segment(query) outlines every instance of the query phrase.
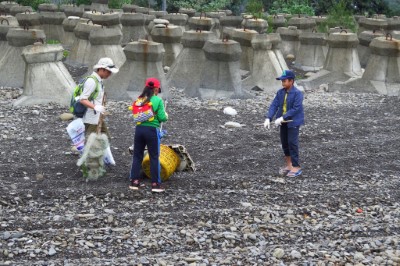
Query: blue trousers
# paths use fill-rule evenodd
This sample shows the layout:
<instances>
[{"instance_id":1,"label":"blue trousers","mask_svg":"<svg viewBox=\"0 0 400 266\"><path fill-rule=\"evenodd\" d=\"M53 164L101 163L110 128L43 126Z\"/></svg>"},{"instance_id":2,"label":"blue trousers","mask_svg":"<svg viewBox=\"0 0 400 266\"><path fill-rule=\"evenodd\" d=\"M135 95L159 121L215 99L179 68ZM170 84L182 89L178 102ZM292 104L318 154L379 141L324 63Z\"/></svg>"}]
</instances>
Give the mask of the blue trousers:
<instances>
[{"instance_id":1,"label":"blue trousers","mask_svg":"<svg viewBox=\"0 0 400 266\"><path fill-rule=\"evenodd\" d=\"M295 167L300 167L299 162L299 130L300 126L288 128L287 124L282 124L280 128L280 137L283 151L285 155L286 156L290 156L291 158L292 166Z\"/></svg>"},{"instance_id":2,"label":"blue trousers","mask_svg":"<svg viewBox=\"0 0 400 266\"><path fill-rule=\"evenodd\" d=\"M160 150L160 140L159 129L155 127L147 126L136 126L134 140L134 145L133 160L130 173L130 179L139 179L143 160L145 147L147 146L150 159L150 170L152 183L161 183L160 172L160 164L159 160Z\"/></svg>"}]
</instances>

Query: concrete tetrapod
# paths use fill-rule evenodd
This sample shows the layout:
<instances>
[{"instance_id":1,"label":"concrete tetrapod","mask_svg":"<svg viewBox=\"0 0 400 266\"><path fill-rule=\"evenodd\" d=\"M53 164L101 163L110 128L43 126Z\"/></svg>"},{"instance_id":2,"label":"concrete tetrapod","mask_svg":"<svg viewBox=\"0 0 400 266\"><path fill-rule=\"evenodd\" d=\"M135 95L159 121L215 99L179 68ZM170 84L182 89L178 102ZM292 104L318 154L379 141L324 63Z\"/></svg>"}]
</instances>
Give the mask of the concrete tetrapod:
<instances>
[{"instance_id":1,"label":"concrete tetrapod","mask_svg":"<svg viewBox=\"0 0 400 266\"><path fill-rule=\"evenodd\" d=\"M315 19L311 18L303 17L293 17L291 18L290 18L287 24L289 25L287 26L294 26L299 30L303 32L303 31L310 32L316 27L316 23Z\"/></svg>"},{"instance_id":2,"label":"concrete tetrapod","mask_svg":"<svg viewBox=\"0 0 400 266\"><path fill-rule=\"evenodd\" d=\"M286 69L289 69L283 55L281 51L282 41L280 34L276 33L272 33L268 34L268 39L271 43L272 44L272 48L271 48L275 55L278 61L280 66L281 72Z\"/></svg>"},{"instance_id":3,"label":"concrete tetrapod","mask_svg":"<svg viewBox=\"0 0 400 266\"><path fill-rule=\"evenodd\" d=\"M361 78L350 80L342 86L337 89L343 91L365 92L369 92L392 96L400 96L400 40L394 39L387 37L378 37L371 40L370 47L371 54L366 69Z\"/></svg>"},{"instance_id":4,"label":"concrete tetrapod","mask_svg":"<svg viewBox=\"0 0 400 266\"><path fill-rule=\"evenodd\" d=\"M240 65L240 69L252 72L253 60L253 55L254 53L252 45L252 40L257 34L258 36L258 32L254 30L238 29L234 29L232 39L240 44L242 52L241 54Z\"/></svg>"},{"instance_id":5,"label":"concrete tetrapod","mask_svg":"<svg viewBox=\"0 0 400 266\"><path fill-rule=\"evenodd\" d=\"M82 5L78 6L74 5L65 4L60 6L60 11L66 13L64 14L68 17L71 16L82 17L84 12L84 9Z\"/></svg>"},{"instance_id":6,"label":"concrete tetrapod","mask_svg":"<svg viewBox=\"0 0 400 266\"><path fill-rule=\"evenodd\" d=\"M57 40L61 42L64 38L64 33L63 22L66 17L66 15L62 12L41 12L40 14L41 26L45 33L48 40Z\"/></svg>"},{"instance_id":7,"label":"concrete tetrapod","mask_svg":"<svg viewBox=\"0 0 400 266\"><path fill-rule=\"evenodd\" d=\"M276 80L276 77L280 76L283 70L287 69L286 63L282 66L278 58L273 50L273 41L276 42L276 37L279 37L279 35L272 36L265 34L259 34L254 37L251 42L254 53L254 58L252 67L252 71L251 75L242 81L242 88L248 90L256 86L262 89L269 94L274 94L281 85L281 82Z\"/></svg>"},{"instance_id":8,"label":"concrete tetrapod","mask_svg":"<svg viewBox=\"0 0 400 266\"><path fill-rule=\"evenodd\" d=\"M62 41L60 42L67 48L71 48L76 40L75 33L74 35L74 30L77 24L81 21L80 18L81 17L73 16L69 16L68 18L64 19L63 23L62 23L64 31L64 36Z\"/></svg>"},{"instance_id":9,"label":"concrete tetrapod","mask_svg":"<svg viewBox=\"0 0 400 266\"><path fill-rule=\"evenodd\" d=\"M181 43L181 39L183 34L182 28L178 26L173 25L169 25L169 26L161 28L156 26L152 29L151 34L152 40L159 43L163 44L165 51L163 62L163 66L171 66L179 54L183 47Z\"/></svg>"},{"instance_id":10,"label":"concrete tetrapod","mask_svg":"<svg viewBox=\"0 0 400 266\"><path fill-rule=\"evenodd\" d=\"M122 44L125 45L130 42L134 41L138 41L140 39L145 39L149 33L147 27L151 21L155 20L155 16L139 13L123 13L121 16L120 21L122 25L122 31L123 35Z\"/></svg>"},{"instance_id":11,"label":"concrete tetrapod","mask_svg":"<svg viewBox=\"0 0 400 266\"><path fill-rule=\"evenodd\" d=\"M109 1L107 0L92 0L91 3L91 10L95 10L99 12L108 12L109 10L108 5Z\"/></svg>"},{"instance_id":12,"label":"concrete tetrapod","mask_svg":"<svg viewBox=\"0 0 400 266\"><path fill-rule=\"evenodd\" d=\"M201 74L199 70L204 68L206 63L206 58L203 49L202 49L206 41L217 38L214 32L206 31L195 31L191 30L189 31L185 31L181 40L183 45L183 48L168 72L166 78L169 86L184 89L187 95L195 95L200 85L200 76Z\"/></svg>"},{"instance_id":13,"label":"concrete tetrapod","mask_svg":"<svg viewBox=\"0 0 400 266\"><path fill-rule=\"evenodd\" d=\"M140 41L128 43L123 50L127 59L124 64L120 67L120 71L113 77L104 82L110 90L107 92L109 99L119 100L136 99L142 91L144 87L145 81L148 77L154 77L160 80L162 89L162 94L159 95L165 98L169 98L169 91L162 65L162 59L165 51L162 44L145 40L138 40Z\"/></svg>"},{"instance_id":14,"label":"concrete tetrapod","mask_svg":"<svg viewBox=\"0 0 400 266\"><path fill-rule=\"evenodd\" d=\"M300 31L294 26L290 26L288 27L279 27L276 32L281 35L280 36L282 41L281 49L282 53L285 58L289 55L292 55L296 57L300 44L299 37Z\"/></svg>"},{"instance_id":15,"label":"concrete tetrapod","mask_svg":"<svg viewBox=\"0 0 400 266\"><path fill-rule=\"evenodd\" d=\"M22 27L27 27L32 28L41 29L41 27L40 14L35 12L29 13L31 12L26 12L24 13L20 13L16 14L16 19L18 20L18 24Z\"/></svg>"},{"instance_id":16,"label":"concrete tetrapod","mask_svg":"<svg viewBox=\"0 0 400 266\"><path fill-rule=\"evenodd\" d=\"M266 20L262 19L252 19L254 18L248 19L244 18L242 22L242 26L246 29L254 30L261 34L266 32L266 31L268 28L268 23Z\"/></svg>"},{"instance_id":17,"label":"concrete tetrapod","mask_svg":"<svg viewBox=\"0 0 400 266\"><path fill-rule=\"evenodd\" d=\"M10 28L6 36L8 42L9 48L4 56L0 60L0 86L18 87L22 87L24 82L25 63L21 56L22 51L25 46L32 45L36 40L41 39L45 41L46 37L43 30L33 29L26 30L18 28Z\"/></svg>"},{"instance_id":18,"label":"concrete tetrapod","mask_svg":"<svg viewBox=\"0 0 400 266\"><path fill-rule=\"evenodd\" d=\"M13 17L8 15L6 16L0 16L0 60L4 55L8 53L8 49L10 49L6 36L10 28L16 28L18 27L18 23L16 19Z\"/></svg>"},{"instance_id":19,"label":"concrete tetrapod","mask_svg":"<svg viewBox=\"0 0 400 266\"><path fill-rule=\"evenodd\" d=\"M107 26L109 28L114 27L118 27L120 30L122 27L120 23L120 17L121 15L119 13L111 11L110 11L106 13L100 12L93 12L89 13L90 15L90 20L91 18L94 24L98 24L103 26Z\"/></svg>"},{"instance_id":20,"label":"concrete tetrapod","mask_svg":"<svg viewBox=\"0 0 400 266\"><path fill-rule=\"evenodd\" d=\"M72 46L71 51L68 57L67 56L67 61L76 62L81 64L85 64L88 60L89 55L91 46L89 40L89 36L91 31L102 27L99 25L89 23L89 21L85 19L81 19L81 22L78 23L74 29L74 33L76 38Z\"/></svg>"},{"instance_id":21,"label":"concrete tetrapod","mask_svg":"<svg viewBox=\"0 0 400 266\"><path fill-rule=\"evenodd\" d=\"M327 44L327 36L325 33L307 32L303 32L299 34L300 46L297 54L295 63L295 67L303 70L304 71L318 71L323 67L328 49Z\"/></svg>"},{"instance_id":22,"label":"concrete tetrapod","mask_svg":"<svg viewBox=\"0 0 400 266\"><path fill-rule=\"evenodd\" d=\"M40 104L47 104L51 102L54 102L64 106L69 106L71 96L76 85L68 71L61 61L63 57L63 47L59 44L53 45L35 44L25 47L22 52L22 57L26 64L26 67L24 79L24 90L22 96L14 102L14 106L26 106Z\"/></svg>"},{"instance_id":23,"label":"concrete tetrapod","mask_svg":"<svg viewBox=\"0 0 400 266\"><path fill-rule=\"evenodd\" d=\"M375 38L384 36L382 32L373 30L375 31L363 31L363 32L359 34L358 39L359 37L359 44L357 48L359 57L360 59L360 63L361 67L365 68L368 62L368 60L370 56L370 50L369 46L372 40Z\"/></svg>"},{"instance_id":24,"label":"concrete tetrapod","mask_svg":"<svg viewBox=\"0 0 400 266\"><path fill-rule=\"evenodd\" d=\"M90 48L89 53L84 63L89 67L87 75L92 72L92 67L97 63L99 59L104 57L108 57L112 59L114 63L118 68L123 65L126 60L126 57L121 46L122 34L121 30L117 27L108 28L106 27L101 27L91 30L89 36Z\"/></svg>"},{"instance_id":25,"label":"concrete tetrapod","mask_svg":"<svg viewBox=\"0 0 400 266\"><path fill-rule=\"evenodd\" d=\"M12 1L3 1L1 2L0 3L0 11L1 13L10 14L10 10L13 6L17 6L20 5L16 2Z\"/></svg>"},{"instance_id":26,"label":"concrete tetrapod","mask_svg":"<svg viewBox=\"0 0 400 266\"><path fill-rule=\"evenodd\" d=\"M186 30L186 26L189 18L187 14L181 14L177 13L179 14L168 14L161 17L166 20L167 20L172 24L178 26L179 26L183 29L181 30L184 31Z\"/></svg>"},{"instance_id":27,"label":"concrete tetrapod","mask_svg":"<svg viewBox=\"0 0 400 266\"><path fill-rule=\"evenodd\" d=\"M362 18L359 20L359 24L358 33L359 34L364 31L368 30L369 31L375 31L373 30L380 31L386 31L388 27L388 23L387 19L373 18Z\"/></svg>"},{"instance_id":28,"label":"concrete tetrapod","mask_svg":"<svg viewBox=\"0 0 400 266\"><path fill-rule=\"evenodd\" d=\"M217 39L215 40L208 40L205 44L203 48L206 58L206 63L201 71L200 82L200 86L194 95L188 95L192 97L198 97L202 99L233 98L245 98L247 97L246 93L242 91L241 85L240 66L240 62L241 50L240 45L238 42L231 40L223 40Z\"/></svg>"},{"instance_id":29,"label":"concrete tetrapod","mask_svg":"<svg viewBox=\"0 0 400 266\"><path fill-rule=\"evenodd\" d=\"M11 7L10 12L11 16L16 16L16 14L20 13L29 12L29 13L33 12L33 10L31 6L18 6L20 5Z\"/></svg>"},{"instance_id":30,"label":"concrete tetrapod","mask_svg":"<svg viewBox=\"0 0 400 266\"><path fill-rule=\"evenodd\" d=\"M58 6L54 4L48 3L43 3L38 5L38 9L40 13L43 12L57 12L58 10Z\"/></svg>"},{"instance_id":31,"label":"concrete tetrapod","mask_svg":"<svg viewBox=\"0 0 400 266\"><path fill-rule=\"evenodd\" d=\"M284 16L285 15L274 15L271 20L272 20L271 25L275 30L280 27L285 27L285 26L287 22Z\"/></svg>"},{"instance_id":32,"label":"concrete tetrapod","mask_svg":"<svg viewBox=\"0 0 400 266\"><path fill-rule=\"evenodd\" d=\"M307 79L298 81L300 85L304 85L305 89L314 89L323 84L328 84L328 86L339 85L345 82L351 78L361 77L362 72L358 55L357 49L356 49L359 42L356 34L343 32L341 33L333 33L329 35L328 40L329 50L324 65L323 69L314 75Z\"/></svg>"},{"instance_id":33,"label":"concrete tetrapod","mask_svg":"<svg viewBox=\"0 0 400 266\"><path fill-rule=\"evenodd\" d=\"M202 17L190 17L188 21L188 24L189 30L195 30L212 31L214 27L214 21L212 18Z\"/></svg>"}]
</instances>

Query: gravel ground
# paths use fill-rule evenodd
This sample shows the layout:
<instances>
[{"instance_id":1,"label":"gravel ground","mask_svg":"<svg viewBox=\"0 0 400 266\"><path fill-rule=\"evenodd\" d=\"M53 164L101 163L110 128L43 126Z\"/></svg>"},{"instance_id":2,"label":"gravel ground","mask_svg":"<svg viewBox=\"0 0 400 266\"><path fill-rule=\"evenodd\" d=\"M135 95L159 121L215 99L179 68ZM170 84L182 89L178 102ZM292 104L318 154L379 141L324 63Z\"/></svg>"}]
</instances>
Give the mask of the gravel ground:
<instances>
[{"instance_id":1,"label":"gravel ground","mask_svg":"<svg viewBox=\"0 0 400 266\"><path fill-rule=\"evenodd\" d=\"M107 104L110 114L107 121L112 135L111 145L117 166L108 169L106 177L94 182L84 182L76 166L77 156L71 153L70 141L65 129L69 122L60 120L59 115L68 109L53 105L13 108L12 103L22 90L2 88L0 92L0 178L0 265L400 265L400 195L399 186L400 168L399 151L400 109L399 98L367 94L345 94L308 91L305 96L306 125L300 129L301 152L300 156L304 174L297 178L279 177L276 172L283 162L277 127L266 131L262 126L265 111L272 98L257 92L257 97L250 100L206 101L185 98L180 90L172 89L173 99L168 102L170 121L163 126L169 133L162 142L184 144L195 162L198 171L175 173L165 185L167 193L154 195L150 191L150 185L137 192L128 190L128 176L131 160L127 147L132 144L133 128L127 102L111 102ZM239 112L234 118L223 114L222 109L230 105ZM223 127L228 120L243 124L240 128Z\"/></svg>"}]
</instances>

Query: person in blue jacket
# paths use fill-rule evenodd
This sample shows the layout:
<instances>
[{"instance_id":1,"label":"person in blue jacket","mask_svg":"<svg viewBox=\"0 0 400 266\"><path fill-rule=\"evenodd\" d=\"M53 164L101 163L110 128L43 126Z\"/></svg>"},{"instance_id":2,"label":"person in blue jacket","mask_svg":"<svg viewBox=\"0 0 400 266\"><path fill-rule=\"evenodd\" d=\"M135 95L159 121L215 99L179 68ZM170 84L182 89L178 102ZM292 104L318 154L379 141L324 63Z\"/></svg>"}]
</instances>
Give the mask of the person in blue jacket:
<instances>
[{"instance_id":1,"label":"person in blue jacket","mask_svg":"<svg viewBox=\"0 0 400 266\"><path fill-rule=\"evenodd\" d=\"M276 116L275 125L280 127L280 136L282 147L285 157L285 166L279 169L279 174L291 177L301 176L302 170L299 161L299 130L301 125L304 124L303 96L302 92L294 86L295 76L294 72L289 70L284 70L281 76L276 79L281 80L283 88L279 89L269 108L264 125L264 127L269 129L271 121L275 115Z\"/></svg>"}]
</instances>

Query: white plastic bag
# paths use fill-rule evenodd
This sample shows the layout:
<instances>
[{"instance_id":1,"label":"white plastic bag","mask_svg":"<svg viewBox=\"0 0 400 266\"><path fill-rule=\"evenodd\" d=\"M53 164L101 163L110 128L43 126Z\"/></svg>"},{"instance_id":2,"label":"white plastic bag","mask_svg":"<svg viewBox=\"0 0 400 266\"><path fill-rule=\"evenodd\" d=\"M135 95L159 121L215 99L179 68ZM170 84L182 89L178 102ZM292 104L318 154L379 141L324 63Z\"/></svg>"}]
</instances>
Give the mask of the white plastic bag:
<instances>
[{"instance_id":1,"label":"white plastic bag","mask_svg":"<svg viewBox=\"0 0 400 266\"><path fill-rule=\"evenodd\" d=\"M85 137L85 126L82 119L80 118L76 118L78 119L73 120L67 127L66 129L71 139L73 144L76 147L81 157L84 151ZM108 165L114 165L116 164L110 148L111 147L108 147L105 153L104 158L104 163Z\"/></svg>"},{"instance_id":2,"label":"white plastic bag","mask_svg":"<svg viewBox=\"0 0 400 266\"><path fill-rule=\"evenodd\" d=\"M81 118L79 118L74 120L68 125L66 129L71 139L73 144L81 155L83 154L84 145L85 141L85 127L83 122Z\"/></svg>"}]
</instances>

